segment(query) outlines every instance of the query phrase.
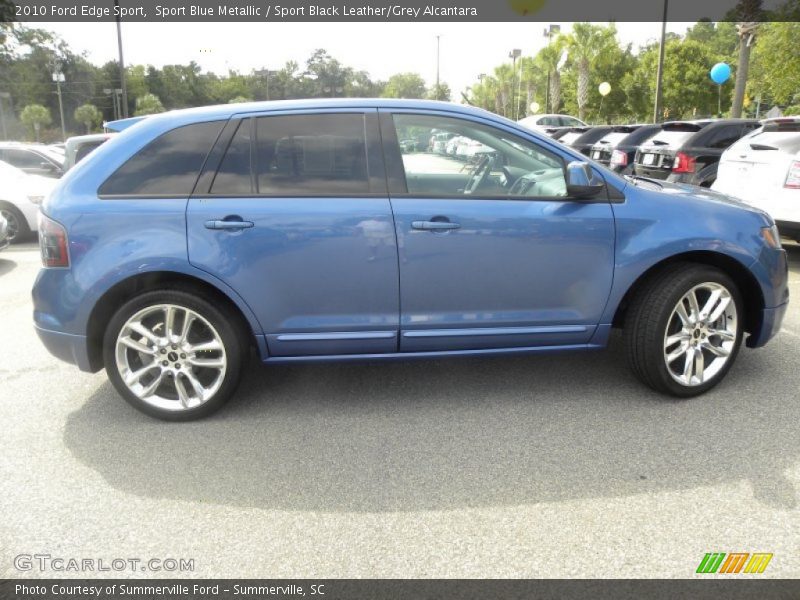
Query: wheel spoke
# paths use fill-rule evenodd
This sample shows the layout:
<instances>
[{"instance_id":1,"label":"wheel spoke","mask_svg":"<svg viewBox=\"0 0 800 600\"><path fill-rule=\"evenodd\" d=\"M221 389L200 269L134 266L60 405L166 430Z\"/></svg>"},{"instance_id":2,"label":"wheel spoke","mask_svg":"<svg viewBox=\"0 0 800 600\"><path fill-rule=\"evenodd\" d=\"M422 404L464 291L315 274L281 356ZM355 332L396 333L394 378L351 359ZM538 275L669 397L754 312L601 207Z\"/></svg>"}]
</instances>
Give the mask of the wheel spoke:
<instances>
[{"instance_id":1,"label":"wheel spoke","mask_svg":"<svg viewBox=\"0 0 800 600\"><path fill-rule=\"evenodd\" d=\"M683 376L684 380L688 385L690 383L694 365L694 355L696 351L694 348L687 348L684 365Z\"/></svg>"},{"instance_id":2,"label":"wheel spoke","mask_svg":"<svg viewBox=\"0 0 800 600\"><path fill-rule=\"evenodd\" d=\"M694 353L694 375L702 384L704 377L705 366L704 361L704 356L701 348L695 348Z\"/></svg>"},{"instance_id":3,"label":"wheel spoke","mask_svg":"<svg viewBox=\"0 0 800 600\"><path fill-rule=\"evenodd\" d=\"M141 336L149 340L151 343L156 344L160 341L161 338L151 331L140 322L136 321L137 322L132 322L127 325L128 328Z\"/></svg>"},{"instance_id":4,"label":"wheel spoke","mask_svg":"<svg viewBox=\"0 0 800 600\"><path fill-rule=\"evenodd\" d=\"M220 351L223 349L221 343L215 339L209 341L190 346L187 349L189 353L195 354L199 352L208 351Z\"/></svg>"},{"instance_id":5,"label":"wheel spoke","mask_svg":"<svg viewBox=\"0 0 800 600\"><path fill-rule=\"evenodd\" d=\"M130 336L127 336L120 338L119 342L127 347L132 349L138 352L149 355L154 355L157 351L156 349L150 347L138 340L133 340Z\"/></svg>"},{"instance_id":6,"label":"wheel spoke","mask_svg":"<svg viewBox=\"0 0 800 600\"><path fill-rule=\"evenodd\" d=\"M716 346L708 341L707 343L703 345L703 348L706 349L713 354L718 357L726 357L730 355L730 351L722 346Z\"/></svg>"},{"instance_id":7,"label":"wheel spoke","mask_svg":"<svg viewBox=\"0 0 800 600\"><path fill-rule=\"evenodd\" d=\"M708 333L708 337L718 336L722 341L734 341L736 337L735 333L725 330L717 330L709 329Z\"/></svg>"},{"instance_id":8,"label":"wheel spoke","mask_svg":"<svg viewBox=\"0 0 800 600\"><path fill-rule=\"evenodd\" d=\"M189 332L191 327L195 320L195 315L192 313L187 311L183 324L182 330L179 341L182 343L187 341Z\"/></svg>"},{"instance_id":9,"label":"wheel spoke","mask_svg":"<svg viewBox=\"0 0 800 600\"><path fill-rule=\"evenodd\" d=\"M695 290L691 290L686 296L689 302L690 308L690 316L693 323L696 323L699 317L700 310Z\"/></svg>"},{"instance_id":10,"label":"wheel spoke","mask_svg":"<svg viewBox=\"0 0 800 600\"><path fill-rule=\"evenodd\" d=\"M180 374L176 374L174 378L174 384L181 404L185 409L189 408L190 398L185 388Z\"/></svg>"},{"instance_id":11,"label":"wheel spoke","mask_svg":"<svg viewBox=\"0 0 800 600\"><path fill-rule=\"evenodd\" d=\"M720 288L711 293L700 314L700 320L704 320L707 319L714 309L721 297L723 292Z\"/></svg>"},{"instance_id":12,"label":"wheel spoke","mask_svg":"<svg viewBox=\"0 0 800 600\"><path fill-rule=\"evenodd\" d=\"M136 371L130 371L125 377L125 382L129 387L139 382L142 376L158 366L157 363L154 362L147 365Z\"/></svg>"},{"instance_id":13,"label":"wheel spoke","mask_svg":"<svg viewBox=\"0 0 800 600\"><path fill-rule=\"evenodd\" d=\"M195 367L210 368L214 368L218 369L225 366L225 360L222 358L199 358L191 357L186 360L189 364Z\"/></svg>"},{"instance_id":14,"label":"wheel spoke","mask_svg":"<svg viewBox=\"0 0 800 600\"><path fill-rule=\"evenodd\" d=\"M666 358L667 363L670 364L686 353L689 347L688 343L682 343L680 346L668 354Z\"/></svg>"},{"instance_id":15,"label":"wheel spoke","mask_svg":"<svg viewBox=\"0 0 800 600\"><path fill-rule=\"evenodd\" d=\"M170 305L165 308L165 335L169 341L173 341L176 339L175 330L175 319L177 315L177 312L174 306Z\"/></svg>"},{"instance_id":16,"label":"wheel spoke","mask_svg":"<svg viewBox=\"0 0 800 600\"><path fill-rule=\"evenodd\" d=\"M713 312L709 315L708 319L707 319L709 323L713 323L717 321L728 307L732 299L730 296L723 296L720 300Z\"/></svg>"},{"instance_id":17,"label":"wheel spoke","mask_svg":"<svg viewBox=\"0 0 800 600\"><path fill-rule=\"evenodd\" d=\"M666 349L679 342L684 342L689 340L690 336L687 332L681 330L681 332L668 336L665 342L665 349Z\"/></svg>"},{"instance_id":18,"label":"wheel spoke","mask_svg":"<svg viewBox=\"0 0 800 600\"><path fill-rule=\"evenodd\" d=\"M143 398L149 396L155 392L155 391L163 381L164 373L163 371L160 371L152 382L144 388L138 393L138 396Z\"/></svg>"},{"instance_id":19,"label":"wheel spoke","mask_svg":"<svg viewBox=\"0 0 800 600\"><path fill-rule=\"evenodd\" d=\"M204 400L205 398L206 389L197 378L191 370L187 370L182 374L187 378L194 389L197 396L200 401Z\"/></svg>"},{"instance_id":20,"label":"wheel spoke","mask_svg":"<svg viewBox=\"0 0 800 600\"><path fill-rule=\"evenodd\" d=\"M684 327L691 327L693 323L690 317L686 310L682 299L676 307L676 312L681 320Z\"/></svg>"}]
</instances>

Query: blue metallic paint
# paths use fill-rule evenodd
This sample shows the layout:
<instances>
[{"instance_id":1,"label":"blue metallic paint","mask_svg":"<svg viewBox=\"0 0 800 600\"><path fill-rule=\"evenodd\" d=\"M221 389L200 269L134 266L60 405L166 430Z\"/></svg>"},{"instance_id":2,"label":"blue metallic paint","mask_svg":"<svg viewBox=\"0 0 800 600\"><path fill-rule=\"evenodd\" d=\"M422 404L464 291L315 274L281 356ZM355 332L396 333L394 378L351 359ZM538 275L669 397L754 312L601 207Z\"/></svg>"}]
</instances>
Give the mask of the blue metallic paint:
<instances>
[{"instance_id":1,"label":"blue metallic paint","mask_svg":"<svg viewBox=\"0 0 800 600\"><path fill-rule=\"evenodd\" d=\"M723 254L747 268L757 282L764 309L750 345L762 345L778 331L788 298L786 253L766 247L758 230L773 223L765 214L708 191L665 184L665 194L634 186L619 176L595 166L608 183L624 193L624 202L600 203L392 198L310 199L240 199L238 212L227 200L193 200L187 214L187 198L97 200L96 189L124 161L153 138L177 126L256 113L322 109L376 109L433 112L480 121L543 145L570 161L586 158L558 143L485 111L442 103L381 100L312 100L220 106L167 113L142 120L113 138L68 173L44 205L43 212L65 226L69 234L71 269L41 269L33 291L37 332L54 355L89 370L86 335L92 310L99 299L117 284L143 273L172 272L201 280L221 291L239 308L252 329L261 357L268 362L488 354L600 348L607 342L611 322L625 293L649 268L673 256L698 251ZM395 226L399 241L385 244L373 260L360 223L365 217ZM240 213L257 226L238 233L201 230L198 222ZM411 220L426 220L440 213L460 219L462 229L444 234L410 230ZM511 270L514 281L502 281L500 265ZM283 356L269 356L266 346L279 348ZM524 242L533 235L538 244Z\"/></svg>"}]
</instances>

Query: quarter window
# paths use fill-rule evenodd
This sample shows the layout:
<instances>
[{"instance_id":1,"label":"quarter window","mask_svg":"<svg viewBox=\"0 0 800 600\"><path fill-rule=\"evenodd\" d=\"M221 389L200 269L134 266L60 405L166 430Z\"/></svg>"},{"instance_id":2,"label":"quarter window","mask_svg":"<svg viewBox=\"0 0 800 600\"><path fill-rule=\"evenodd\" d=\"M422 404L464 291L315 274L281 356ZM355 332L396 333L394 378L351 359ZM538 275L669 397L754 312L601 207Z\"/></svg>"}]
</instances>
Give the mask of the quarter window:
<instances>
[{"instance_id":1,"label":"quarter window","mask_svg":"<svg viewBox=\"0 0 800 600\"><path fill-rule=\"evenodd\" d=\"M163 134L151 142L127 161L100 186L99 195L190 196L206 156L225 122L213 121L179 127Z\"/></svg>"},{"instance_id":2,"label":"quarter window","mask_svg":"<svg viewBox=\"0 0 800 600\"><path fill-rule=\"evenodd\" d=\"M214 179L211 190L212 194L226 195L253 194L251 171L251 130L252 122L249 118L240 123L230 143Z\"/></svg>"},{"instance_id":3,"label":"quarter window","mask_svg":"<svg viewBox=\"0 0 800 600\"><path fill-rule=\"evenodd\" d=\"M256 166L258 193L265 195L307 195L311 196L361 194L370 192L367 158L366 134L364 114L332 114L268 116L257 118Z\"/></svg>"},{"instance_id":4,"label":"quarter window","mask_svg":"<svg viewBox=\"0 0 800 600\"><path fill-rule=\"evenodd\" d=\"M477 123L456 118L424 115L398 114L393 116L397 140L429 138L432 131L452 133L447 143L416 150L407 145L399 144L408 193L413 195L436 196L456 196L549 198L567 196L563 161L558 155L524 139L498 129Z\"/></svg>"}]
</instances>

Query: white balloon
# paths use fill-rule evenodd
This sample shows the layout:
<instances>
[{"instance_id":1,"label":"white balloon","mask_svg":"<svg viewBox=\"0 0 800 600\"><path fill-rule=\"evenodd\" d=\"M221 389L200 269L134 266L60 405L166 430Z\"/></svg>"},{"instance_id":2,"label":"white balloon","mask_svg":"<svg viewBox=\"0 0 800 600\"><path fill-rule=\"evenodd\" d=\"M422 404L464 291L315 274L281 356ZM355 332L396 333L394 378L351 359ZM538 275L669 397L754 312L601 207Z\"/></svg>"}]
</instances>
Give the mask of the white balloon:
<instances>
[{"instance_id":1,"label":"white balloon","mask_svg":"<svg viewBox=\"0 0 800 600\"><path fill-rule=\"evenodd\" d=\"M540 107L539 103L537 102L532 102L530 105L530 109L532 113L536 113L539 111Z\"/></svg>"},{"instance_id":2,"label":"white balloon","mask_svg":"<svg viewBox=\"0 0 800 600\"><path fill-rule=\"evenodd\" d=\"M607 82L602 82L599 86L598 88L599 92L602 96L606 96L610 93L611 89L611 85Z\"/></svg>"}]
</instances>

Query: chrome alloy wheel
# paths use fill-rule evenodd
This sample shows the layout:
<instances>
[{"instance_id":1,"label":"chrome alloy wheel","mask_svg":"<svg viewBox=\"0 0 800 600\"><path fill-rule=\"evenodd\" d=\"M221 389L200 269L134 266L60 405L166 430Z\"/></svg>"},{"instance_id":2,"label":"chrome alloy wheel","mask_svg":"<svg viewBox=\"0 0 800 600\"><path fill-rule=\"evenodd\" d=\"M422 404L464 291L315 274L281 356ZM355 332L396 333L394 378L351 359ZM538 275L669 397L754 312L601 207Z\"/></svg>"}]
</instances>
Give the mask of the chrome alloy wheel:
<instances>
[{"instance_id":1,"label":"chrome alloy wheel","mask_svg":"<svg viewBox=\"0 0 800 600\"><path fill-rule=\"evenodd\" d=\"M7 222L7 232L6 237L9 242L14 242L20 233L20 224L15 213L10 210L0 209L0 214L4 217Z\"/></svg>"},{"instance_id":2,"label":"chrome alloy wheel","mask_svg":"<svg viewBox=\"0 0 800 600\"><path fill-rule=\"evenodd\" d=\"M710 380L725 366L734 350L738 334L738 325L736 304L729 290L719 283L707 282L695 286L680 299L669 318L664 338L664 357L669 374L680 384L686 386L698 386Z\"/></svg>"},{"instance_id":3,"label":"chrome alloy wheel","mask_svg":"<svg viewBox=\"0 0 800 600\"><path fill-rule=\"evenodd\" d=\"M174 304L158 304L142 309L127 320L117 338L115 352L116 363L121 379L130 391L144 402L163 410L178 411L196 408L212 398L223 382L227 365L225 349L220 335L208 321L195 311Z\"/></svg>"}]
</instances>

